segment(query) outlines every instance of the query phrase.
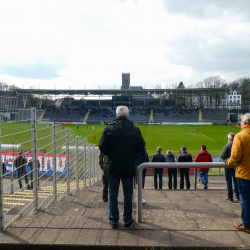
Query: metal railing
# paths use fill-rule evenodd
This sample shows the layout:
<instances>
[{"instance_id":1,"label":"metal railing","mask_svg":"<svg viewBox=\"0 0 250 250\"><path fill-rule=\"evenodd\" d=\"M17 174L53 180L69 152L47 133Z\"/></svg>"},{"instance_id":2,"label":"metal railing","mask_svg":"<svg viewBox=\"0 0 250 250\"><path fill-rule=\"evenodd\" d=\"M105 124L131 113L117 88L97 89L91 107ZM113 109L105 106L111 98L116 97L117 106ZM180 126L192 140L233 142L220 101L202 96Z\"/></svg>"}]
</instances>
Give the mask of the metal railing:
<instances>
[{"instance_id":1,"label":"metal railing","mask_svg":"<svg viewBox=\"0 0 250 250\"><path fill-rule=\"evenodd\" d=\"M68 195L76 192L81 189L94 184L102 179L102 172L98 163L99 149L93 144L88 143L86 139L73 134L71 130L67 128L63 129L61 125L52 124L52 126L46 123L42 124L37 123L36 118L36 110L32 107L30 119L26 120L9 122L0 124L0 150L1 154L0 161L0 227L2 231L21 215L27 215L40 208L46 208L52 203L59 200ZM24 177L25 185L21 182ZM5 170L4 172L2 163L4 163ZM25 160L21 160L21 154Z\"/></svg>"},{"instance_id":2,"label":"metal railing","mask_svg":"<svg viewBox=\"0 0 250 250\"><path fill-rule=\"evenodd\" d=\"M175 162L171 162L169 163L144 163L140 165L137 169L136 178L137 176L137 195L136 214L137 222L142 222L142 173L145 168L195 168L195 187L196 189L197 177L197 169L200 168L230 168L230 166L228 166L223 162Z\"/></svg>"}]
</instances>

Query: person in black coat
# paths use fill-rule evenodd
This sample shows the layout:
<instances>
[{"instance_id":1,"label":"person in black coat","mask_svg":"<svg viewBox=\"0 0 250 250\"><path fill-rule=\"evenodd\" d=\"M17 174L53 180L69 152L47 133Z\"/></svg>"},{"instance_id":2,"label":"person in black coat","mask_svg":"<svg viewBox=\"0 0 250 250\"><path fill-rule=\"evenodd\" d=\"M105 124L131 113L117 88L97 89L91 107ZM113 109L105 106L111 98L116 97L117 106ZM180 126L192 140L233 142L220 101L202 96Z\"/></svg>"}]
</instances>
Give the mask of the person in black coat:
<instances>
[{"instance_id":1,"label":"person in black coat","mask_svg":"<svg viewBox=\"0 0 250 250\"><path fill-rule=\"evenodd\" d=\"M163 183L162 176L163 178L163 168L154 168L154 188L156 189L158 188L157 175L159 175L159 189L162 189ZM154 154L152 158L152 162L165 162L165 157L162 153L161 155L161 149L162 151L161 147L157 147L157 153Z\"/></svg>"},{"instance_id":2,"label":"person in black coat","mask_svg":"<svg viewBox=\"0 0 250 250\"><path fill-rule=\"evenodd\" d=\"M189 168L179 168L180 174L180 189L183 189L184 187L184 176L186 180L186 188L189 189L190 189L191 184L190 186L189 173ZM178 162L192 162L192 155L188 153L186 147L182 147L181 149L182 151L181 153L178 157Z\"/></svg>"},{"instance_id":3,"label":"person in black coat","mask_svg":"<svg viewBox=\"0 0 250 250\"><path fill-rule=\"evenodd\" d=\"M238 201L240 200L239 196L239 192L237 182L235 176L235 169L233 168L225 168L225 174L227 185L228 192L228 196L227 196L223 198L232 202L233 200L233 194L232 181L233 179L234 186L234 190L237 202ZM226 161L226 160L230 158L231 154L231 151L235 134L234 133L230 133L226 136L228 137L228 141L226 145L223 148L221 155L222 160Z\"/></svg>"},{"instance_id":4,"label":"person in black coat","mask_svg":"<svg viewBox=\"0 0 250 250\"><path fill-rule=\"evenodd\" d=\"M18 182L20 186L20 189L22 189L22 184L21 180L23 176L24 176L27 187L27 189L31 189L31 187L29 185L27 174L26 167L27 161L25 157L23 157L23 152L20 152L19 156L15 159L14 164L15 168L16 167L18 174Z\"/></svg>"},{"instance_id":5,"label":"person in black coat","mask_svg":"<svg viewBox=\"0 0 250 250\"><path fill-rule=\"evenodd\" d=\"M168 182L169 189L173 189L172 188L173 185L174 189L177 189L177 168L168 168L169 184ZM166 162L175 162L175 158L171 151L169 150L168 150L165 158L166 160ZM172 176L174 181L172 186L172 183Z\"/></svg>"},{"instance_id":6,"label":"person in black coat","mask_svg":"<svg viewBox=\"0 0 250 250\"><path fill-rule=\"evenodd\" d=\"M120 180L122 180L124 196L124 211L123 218L125 227L130 227L133 222L132 215L133 180L135 172L134 156L145 148L145 142L142 136L139 128L134 125L132 121L128 120L129 112L128 108L125 106L118 106L116 110L116 119L107 125L103 131L99 144L99 148L102 152L104 154L108 156L107 172L109 181L109 207L110 211L109 216L110 223L113 229L117 228L119 219L118 200L118 195Z\"/></svg>"}]
</instances>

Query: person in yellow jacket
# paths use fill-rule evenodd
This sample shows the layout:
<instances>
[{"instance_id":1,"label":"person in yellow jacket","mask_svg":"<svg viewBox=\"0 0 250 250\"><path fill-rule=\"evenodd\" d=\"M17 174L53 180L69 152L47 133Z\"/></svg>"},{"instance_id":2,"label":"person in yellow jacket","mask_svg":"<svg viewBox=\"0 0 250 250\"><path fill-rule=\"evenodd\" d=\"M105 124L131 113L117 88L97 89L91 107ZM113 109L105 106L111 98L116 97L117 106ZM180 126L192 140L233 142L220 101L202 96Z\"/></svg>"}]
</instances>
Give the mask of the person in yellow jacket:
<instances>
[{"instance_id":1,"label":"person in yellow jacket","mask_svg":"<svg viewBox=\"0 0 250 250\"><path fill-rule=\"evenodd\" d=\"M235 166L235 175L237 182L240 195L242 211L242 223L235 223L235 227L240 230L245 232L250 233L250 113L247 113L241 117L241 125L242 129L234 138L231 154L230 158L227 160L226 164L229 166Z\"/></svg>"}]
</instances>

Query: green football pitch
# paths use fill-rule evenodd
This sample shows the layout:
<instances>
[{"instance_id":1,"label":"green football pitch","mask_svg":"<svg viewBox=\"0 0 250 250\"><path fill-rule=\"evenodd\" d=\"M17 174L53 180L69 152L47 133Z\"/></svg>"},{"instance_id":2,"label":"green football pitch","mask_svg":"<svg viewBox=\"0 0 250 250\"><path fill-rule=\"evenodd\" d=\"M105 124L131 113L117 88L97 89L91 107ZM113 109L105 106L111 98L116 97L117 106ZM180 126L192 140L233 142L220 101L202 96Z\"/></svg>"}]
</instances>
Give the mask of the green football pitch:
<instances>
[{"instance_id":1,"label":"green football pitch","mask_svg":"<svg viewBox=\"0 0 250 250\"><path fill-rule=\"evenodd\" d=\"M179 150L183 146L187 147L187 150L194 156L199 152L202 145L206 145L209 152L211 152L212 156L220 156L221 151L223 147L227 142L227 135L229 132L238 133L240 130L240 128L232 125L200 125L196 126L192 125L137 125L140 129L143 137L146 143L146 148L150 156L151 155L156 152L156 148L159 146L162 147L162 153L165 154L167 150L173 150L174 154L178 154ZM77 131L76 125L64 125L73 131L73 133L86 137L89 142L97 145L100 138L105 125L96 125L89 124L87 130L87 125L79 125L79 129ZM94 134L96 135L96 139L94 139ZM198 128L198 134L196 129ZM94 126L94 129L91 127Z\"/></svg>"},{"instance_id":2,"label":"green football pitch","mask_svg":"<svg viewBox=\"0 0 250 250\"><path fill-rule=\"evenodd\" d=\"M214 157L219 156L223 147L227 142L227 135L229 132L238 133L241 128L230 125L200 125L196 126L190 125L137 125L140 129L143 137L146 143L146 148L150 157L154 153L155 153L158 146L162 147L162 153L165 154L167 150L171 150L177 156L181 147L183 146L187 147L188 153L189 151L194 157L200 150L201 145L206 145L208 150ZM93 143L97 146L105 125L91 124L85 125L79 124L79 127L78 131L76 125L56 125L56 133L60 135L56 145L65 144L65 131L61 128L69 128L71 136L71 140L75 139L75 135L81 136L82 138L86 137L89 143ZM1 125L2 133L2 143L11 144L12 142L15 144L22 143L22 149L24 150L32 148L31 143L31 128L30 124L24 123L14 123L10 125ZM48 152L52 151L51 140L52 127L48 128L46 124L38 124L38 141L37 143L39 151L45 147ZM57 153L60 153L60 148L58 148ZM94 139L94 134L96 135L96 139ZM198 134L196 130L198 127ZM75 145L74 143L70 145Z\"/></svg>"}]
</instances>

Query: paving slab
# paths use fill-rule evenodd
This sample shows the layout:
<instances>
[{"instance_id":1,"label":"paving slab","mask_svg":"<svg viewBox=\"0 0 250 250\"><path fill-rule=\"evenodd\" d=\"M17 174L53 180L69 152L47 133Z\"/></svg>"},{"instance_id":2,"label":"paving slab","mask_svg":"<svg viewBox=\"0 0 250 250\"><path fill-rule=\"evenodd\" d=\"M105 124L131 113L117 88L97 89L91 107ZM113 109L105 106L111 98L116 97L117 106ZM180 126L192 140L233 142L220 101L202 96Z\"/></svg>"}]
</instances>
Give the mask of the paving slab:
<instances>
[{"instance_id":1,"label":"paving slab","mask_svg":"<svg viewBox=\"0 0 250 250\"><path fill-rule=\"evenodd\" d=\"M133 223L130 228L125 228L122 220L124 208L122 185L119 191L118 205L120 216L117 230L113 230L109 223L109 202L102 202L102 183L100 182L68 196L45 209L39 210L28 216L21 216L4 231L0 233L0 245L12 247L17 246L21 249L36 247L40 249L58 248L65 249L75 248L84 249L125 249L158 249L187 249L246 248L250 248L250 235L239 231L233 226L235 222L241 222L241 206L239 202L229 202L222 198L227 195L225 177L209 177L209 190L193 189L193 176L190 190L169 190L165 187L161 190L153 190L153 176L146 178L146 186L143 192L143 197L146 201L142 206L143 223ZM136 212L136 189L134 189L133 213L134 219ZM168 179L164 177L165 186Z\"/></svg>"}]
</instances>

